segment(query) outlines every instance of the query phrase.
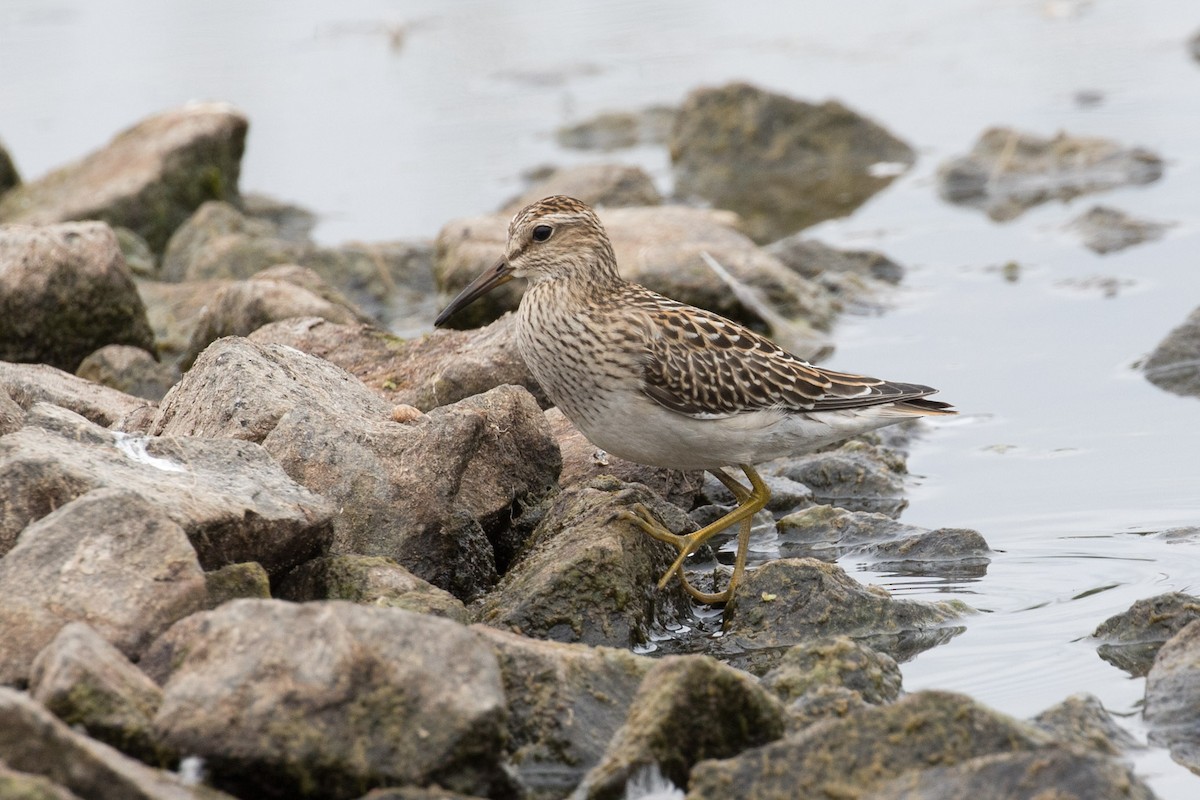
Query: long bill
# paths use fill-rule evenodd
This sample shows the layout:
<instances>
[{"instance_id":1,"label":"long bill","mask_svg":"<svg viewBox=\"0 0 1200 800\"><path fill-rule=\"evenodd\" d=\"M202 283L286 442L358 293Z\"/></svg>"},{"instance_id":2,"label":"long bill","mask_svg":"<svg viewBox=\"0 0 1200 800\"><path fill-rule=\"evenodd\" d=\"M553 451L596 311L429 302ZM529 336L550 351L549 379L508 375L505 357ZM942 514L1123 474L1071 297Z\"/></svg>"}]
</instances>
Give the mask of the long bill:
<instances>
[{"instance_id":1,"label":"long bill","mask_svg":"<svg viewBox=\"0 0 1200 800\"><path fill-rule=\"evenodd\" d=\"M434 321L435 327L440 327L454 314L494 288L513 279L512 269L504 258L478 276L459 293L445 308Z\"/></svg>"}]
</instances>

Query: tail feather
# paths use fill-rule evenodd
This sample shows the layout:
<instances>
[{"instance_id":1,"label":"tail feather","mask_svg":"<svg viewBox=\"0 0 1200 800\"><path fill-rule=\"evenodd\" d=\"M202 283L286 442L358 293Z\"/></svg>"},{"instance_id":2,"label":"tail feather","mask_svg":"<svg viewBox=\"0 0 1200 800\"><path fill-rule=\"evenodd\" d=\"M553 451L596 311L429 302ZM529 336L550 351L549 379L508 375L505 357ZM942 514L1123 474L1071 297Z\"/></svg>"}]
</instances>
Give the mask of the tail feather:
<instances>
[{"instance_id":1,"label":"tail feather","mask_svg":"<svg viewBox=\"0 0 1200 800\"><path fill-rule=\"evenodd\" d=\"M949 403L923 398L916 398L896 403L894 408L917 415L953 415L959 413Z\"/></svg>"}]
</instances>

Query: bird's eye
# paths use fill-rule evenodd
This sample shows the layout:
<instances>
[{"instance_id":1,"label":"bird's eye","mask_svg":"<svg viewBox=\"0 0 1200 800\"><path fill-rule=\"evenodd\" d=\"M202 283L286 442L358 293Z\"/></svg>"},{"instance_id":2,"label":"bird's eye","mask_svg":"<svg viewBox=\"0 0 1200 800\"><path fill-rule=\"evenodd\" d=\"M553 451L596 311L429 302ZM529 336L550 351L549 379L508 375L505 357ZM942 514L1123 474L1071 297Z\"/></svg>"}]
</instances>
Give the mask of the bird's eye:
<instances>
[{"instance_id":1,"label":"bird's eye","mask_svg":"<svg viewBox=\"0 0 1200 800\"><path fill-rule=\"evenodd\" d=\"M548 225L537 225L532 232L532 239L536 242L544 242L549 239L554 229Z\"/></svg>"}]
</instances>

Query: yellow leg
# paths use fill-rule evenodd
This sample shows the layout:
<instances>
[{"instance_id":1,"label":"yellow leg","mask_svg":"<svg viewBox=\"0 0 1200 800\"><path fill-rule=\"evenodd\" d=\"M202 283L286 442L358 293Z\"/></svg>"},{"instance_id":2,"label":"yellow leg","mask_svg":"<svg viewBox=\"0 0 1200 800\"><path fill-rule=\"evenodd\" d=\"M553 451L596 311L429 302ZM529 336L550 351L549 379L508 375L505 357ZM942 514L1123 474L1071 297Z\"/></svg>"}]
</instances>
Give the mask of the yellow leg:
<instances>
[{"instance_id":1,"label":"yellow leg","mask_svg":"<svg viewBox=\"0 0 1200 800\"><path fill-rule=\"evenodd\" d=\"M747 489L722 470L710 470L735 496L739 506L723 517L690 534L678 535L670 532L651 516L646 508L638 504L630 511L622 512L621 517L636 524L652 537L672 545L679 551L679 555L657 584L662 589L677 572L685 589L693 597L702 602L712 604L726 602L739 582L744 570L753 516L766 505L770 497L769 490L758 474L750 465L740 465L750 482L751 488ZM681 571L686 559L716 534L740 522L738 547L733 575L729 587L723 592L712 594L702 592L691 586Z\"/></svg>"}]
</instances>

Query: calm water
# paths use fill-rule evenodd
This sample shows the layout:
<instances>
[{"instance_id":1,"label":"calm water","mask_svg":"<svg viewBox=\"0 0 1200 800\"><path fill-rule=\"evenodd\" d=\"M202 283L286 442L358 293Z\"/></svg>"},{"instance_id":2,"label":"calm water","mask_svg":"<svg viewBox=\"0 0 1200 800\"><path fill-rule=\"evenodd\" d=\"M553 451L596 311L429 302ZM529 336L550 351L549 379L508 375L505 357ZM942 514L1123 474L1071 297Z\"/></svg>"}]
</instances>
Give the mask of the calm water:
<instances>
[{"instance_id":1,"label":"calm water","mask_svg":"<svg viewBox=\"0 0 1200 800\"><path fill-rule=\"evenodd\" d=\"M1200 523L1200 401L1165 394L1143 380L1131 366L1200 303L1200 69L1183 44L1200 26L1200 7L1192 0L928 0L920 4L812 2L782 14L773 4L703 2L571 4L458 2L362 3L108 2L3 0L0 11L0 134L28 177L89 151L144 115L192 99L224 99L243 107L253 121L242 186L294 200L323 214L322 241L431 237L448 218L489 211L520 188L519 174L541 164L604 160L557 148L553 129L603 111L677 102L694 86L743 79L805 99L838 98L881 122L920 150L918 166L850 218L818 227L813 234L832 243L881 249L911 269L893 310L880 317L844 319L831 366L937 384L965 415L928 430L909 460L914 479L904 520L921 526L975 526L998 552L984 579L960 586L891 578L844 563L856 576L918 599L957 595L980 610L965 634L905 665L905 687L959 689L1014 715L1029 716L1077 691L1094 692L1139 737L1142 684L1100 660L1086 635L1102 620L1140 598L1172 590L1200 592L1200 542L1168 544L1144 533ZM1048 135L1063 129L1152 148L1167 159L1166 177L1153 185L1043 206L1006 225L938 201L932 180L938 162L968 149L982 129L997 123ZM1085 249L1060 227L1095 201L1175 225L1164 239L1102 258ZM1137 756L1138 769L1162 798L1193 798L1200 781L1156 749ZM666 153L645 147L613 156L645 166L670 191ZM1082 108L1074 98L1082 90L1102 93L1101 104ZM1120 280L1116 297L1092 287L1096 277ZM998 271L1008 261L1020 266L1014 282Z\"/></svg>"}]
</instances>

